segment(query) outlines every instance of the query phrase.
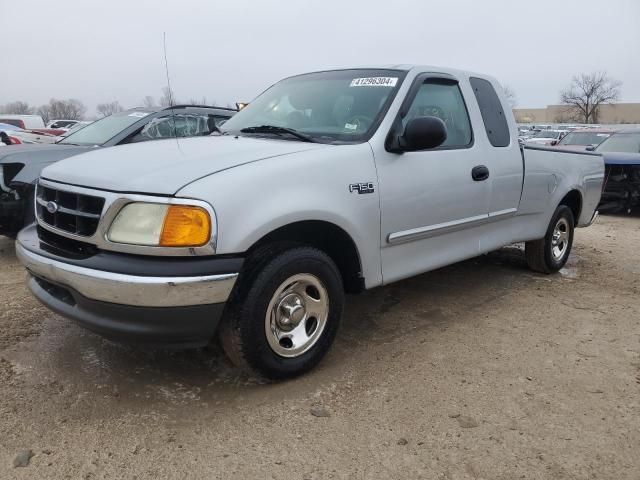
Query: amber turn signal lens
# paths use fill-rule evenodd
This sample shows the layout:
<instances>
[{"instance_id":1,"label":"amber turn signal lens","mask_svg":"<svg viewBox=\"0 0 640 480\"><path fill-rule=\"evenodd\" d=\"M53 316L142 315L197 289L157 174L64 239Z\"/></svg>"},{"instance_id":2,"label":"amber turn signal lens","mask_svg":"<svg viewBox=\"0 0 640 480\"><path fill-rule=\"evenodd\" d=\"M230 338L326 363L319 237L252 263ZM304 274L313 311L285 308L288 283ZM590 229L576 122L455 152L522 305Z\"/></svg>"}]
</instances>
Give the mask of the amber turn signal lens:
<instances>
[{"instance_id":1,"label":"amber turn signal lens","mask_svg":"<svg viewBox=\"0 0 640 480\"><path fill-rule=\"evenodd\" d=\"M175 205L170 205L168 209L165 217L160 239L159 245L165 247L195 247L204 245L209 241L211 234L211 223L209 215L203 208L191 206Z\"/></svg>"}]
</instances>

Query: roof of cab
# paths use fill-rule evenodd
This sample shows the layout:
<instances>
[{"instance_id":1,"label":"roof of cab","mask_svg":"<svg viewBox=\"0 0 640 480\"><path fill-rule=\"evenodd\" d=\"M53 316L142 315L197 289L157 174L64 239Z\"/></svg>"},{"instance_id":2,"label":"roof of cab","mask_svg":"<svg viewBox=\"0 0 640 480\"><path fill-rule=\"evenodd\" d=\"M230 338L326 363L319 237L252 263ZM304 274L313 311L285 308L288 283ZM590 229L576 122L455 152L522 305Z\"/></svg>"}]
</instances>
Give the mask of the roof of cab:
<instances>
[{"instance_id":1,"label":"roof of cab","mask_svg":"<svg viewBox=\"0 0 640 480\"><path fill-rule=\"evenodd\" d=\"M416 71L417 72L429 72L447 74L457 77L477 77L499 83L495 77L486 74L453 68L430 65L412 64L381 64L377 65L362 65L350 67L330 68L314 71L305 72L289 76L284 78L293 78L301 75L344 70L383 70L387 69L408 72Z\"/></svg>"}]
</instances>

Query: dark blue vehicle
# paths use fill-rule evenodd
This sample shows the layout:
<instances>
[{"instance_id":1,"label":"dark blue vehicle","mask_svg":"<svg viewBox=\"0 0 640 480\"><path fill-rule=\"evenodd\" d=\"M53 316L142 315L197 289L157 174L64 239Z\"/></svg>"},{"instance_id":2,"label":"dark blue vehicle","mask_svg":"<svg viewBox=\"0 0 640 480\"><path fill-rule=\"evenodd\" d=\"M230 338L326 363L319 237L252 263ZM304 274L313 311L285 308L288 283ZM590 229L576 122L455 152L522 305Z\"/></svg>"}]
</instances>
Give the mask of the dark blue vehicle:
<instances>
[{"instance_id":1,"label":"dark blue vehicle","mask_svg":"<svg viewBox=\"0 0 640 480\"><path fill-rule=\"evenodd\" d=\"M605 163L605 177L602 196L598 207L599 211L620 212L630 212L634 208L640 206L640 129L627 129L615 133L593 150L603 154Z\"/></svg>"}]
</instances>

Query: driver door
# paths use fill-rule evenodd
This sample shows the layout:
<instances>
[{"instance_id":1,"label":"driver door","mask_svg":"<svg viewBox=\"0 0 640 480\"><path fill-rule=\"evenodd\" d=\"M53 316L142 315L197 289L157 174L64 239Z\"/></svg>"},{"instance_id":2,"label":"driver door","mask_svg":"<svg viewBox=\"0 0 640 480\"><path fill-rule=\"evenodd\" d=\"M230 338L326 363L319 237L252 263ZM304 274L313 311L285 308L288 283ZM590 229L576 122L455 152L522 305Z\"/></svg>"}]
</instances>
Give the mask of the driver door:
<instances>
[{"instance_id":1,"label":"driver door","mask_svg":"<svg viewBox=\"0 0 640 480\"><path fill-rule=\"evenodd\" d=\"M457 79L448 75L424 74L415 80L399 113L404 128L410 119L420 116L436 116L443 120L447 128L447 140L435 149L397 154L384 150L376 155L381 201L381 259L384 284L464 259L478 254L481 234L477 227L487 219L490 194L490 179L472 179L472 170L480 164L480 147L475 144L468 111Z\"/></svg>"}]
</instances>

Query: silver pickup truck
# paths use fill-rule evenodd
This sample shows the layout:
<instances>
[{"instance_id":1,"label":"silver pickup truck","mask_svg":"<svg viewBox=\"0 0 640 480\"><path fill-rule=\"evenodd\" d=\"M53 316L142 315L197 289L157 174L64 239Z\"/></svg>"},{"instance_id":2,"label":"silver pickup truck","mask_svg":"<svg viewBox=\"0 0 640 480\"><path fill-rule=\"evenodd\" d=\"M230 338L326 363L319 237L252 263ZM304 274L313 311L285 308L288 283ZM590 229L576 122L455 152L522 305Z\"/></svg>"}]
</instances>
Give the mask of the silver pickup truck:
<instances>
[{"instance_id":1,"label":"silver pickup truck","mask_svg":"<svg viewBox=\"0 0 640 480\"><path fill-rule=\"evenodd\" d=\"M165 140L93 151L46 167L37 187L35 205L37 222L18 235L16 251L29 273L29 286L35 296L51 309L100 334L116 340L174 347L198 347L219 336L224 350L235 363L268 378L287 378L310 370L326 354L338 330L346 294L373 288L488 252L515 242L526 242L525 256L531 268L544 273L556 272L565 264L571 249L575 228L592 223L603 183L603 160L598 154L554 151L545 148L519 147L516 125L498 82L487 76L444 68L399 65L388 67L324 71L291 77L276 83L209 137Z\"/></svg>"}]
</instances>

